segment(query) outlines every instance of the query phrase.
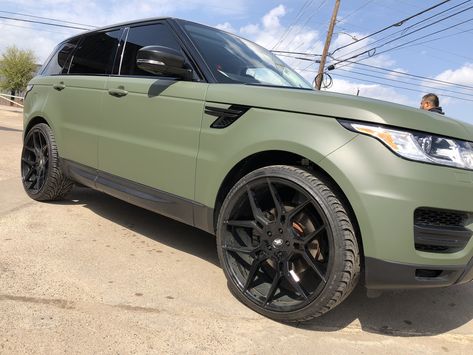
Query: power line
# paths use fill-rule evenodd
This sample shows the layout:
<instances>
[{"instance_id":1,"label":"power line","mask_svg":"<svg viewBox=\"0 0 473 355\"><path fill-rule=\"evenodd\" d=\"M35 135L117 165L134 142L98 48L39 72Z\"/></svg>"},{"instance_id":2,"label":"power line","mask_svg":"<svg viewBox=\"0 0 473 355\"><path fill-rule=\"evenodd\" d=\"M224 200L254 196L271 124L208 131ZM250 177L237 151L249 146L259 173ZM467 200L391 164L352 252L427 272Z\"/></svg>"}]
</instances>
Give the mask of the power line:
<instances>
[{"instance_id":1,"label":"power line","mask_svg":"<svg viewBox=\"0 0 473 355\"><path fill-rule=\"evenodd\" d=\"M333 75L337 76L350 79L357 80L369 83L372 83L385 86L404 90L416 92L425 93L425 91L418 90L389 84L379 82L370 80L353 77L340 74L336 73ZM473 102L473 100L468 99L450 95L442 95L443 97L447 97L461 100L466 101Z\"/></svg>"},{"instance_id":2,"label":"power line","mask_svg":"<svg viewBox=\"0 0 473 355\"><path fill-rule=\"evenodd\" d=\"M279 40L272 48L273 49L274 49L282 43L292 29L297 23L299 21L303 14L303 10L307 7L307 8L311 6L314 0L306 0L306 2L302 5L297 14L294 21L285 31Z\"/></svg>"},{"instance_id":3,"label":"power line","mask_svg":"<svg viewBox=\"0 0 473 355\"><path fill-rule=\"evenodd\" d=\"M460 11L429 24L398 37L391 40L382 44L360 53L352 56L346 59L337 60L337 64L345 62L351 59L354 59L364 54L368 54L368 57L373 57L373 56L388 52L390 50L394 49L421 39L447 30L456 27L472 20L472 19L467 20L432 33L428 34L416 39L387 50L382 52L376 53L376 50L396 41L412 34L420 31L426 28L462 13L473 8L473 6L472 6Z\"/></svg>"},{"instance_id":4,"label":"power line","mask_svg":"<svg viewBox=\"0 0 473 355\"><path fill-rule=\"evenodd\" d=\"M419 83L414 83L406 81L394 79L392 79L380 76L365 73L361 72L345 70L346 69L339 69L342 71L359 75L365 77L365 76L383 80L388 81L393 81L404 84L419 87L423 87L427 89L431 89L433 90L445 92L449 92L455 94L468 96L473 97L473 92L471 93L472 94L453 90L451 90L439 87L434 87Z\"/></svg>"},{"instance_id":5,"label":"power line","mask_svg":"<svg viewBox=\"0 0 473 355\"><path fill-rule=\"evenodd\" d=\"M471 86L455 83L450 82L442 80L430 78L414 74L410 74L395 70L388 69L368 64L364 63L354 62L350 62L350 64L353 64L371 68L381 71L406 76L413 77L417 79L420 79L430 81L439 84L454 86L462 87L468 89L473 89L473 86Z\"/></svg>"},{"instance_id":6,"label":"power line","mask_svg":"<svg viewBox=\"0 0 473 355\"><path fill-rule=\"evenodd\" d=\"M378 53L376 52L371 55L367 58L363 58L359 61L374 57L376 55L378 55L386 53L394 50L401 49L402 49L409 46L408 45L415 42L431 36L448 30L459 26L465 24L465 23L473 21L473 17L469 19L461 22L451 26L445 28L426 35L419 37L407 42L401 44ZM346 61L347 60L343 60L336 63L337 64L341 63ZM357 56L353 57L356 58ZM353 58L348 58L351 59Z\"/></svg>"},{"instance_id":7,"label":"power line","mask_svg":"<svg viewBox=\"0 0 473 355\"><path fill-rule=\"evenodd\" d=\"M29 27L17 25L12 24L4 22L0 22L0 27L3 26L15 27L18 28L27 29L31 30L31 28ZM52 29L40 28L36 29L39 31L42 31L52 33L70 34L70 33L62 31L56 31L58 30L53 31Z\"/></svg>"},{"instance_id":8,"label":"power line","mask_svg":"<svg viewBox=\"0 0 473 355\"><path fill-rule=\"evenodd\" d=\"M311 16L309 16L301 27L301 29L294 35L296 36L300 34L304 29L305 27L309 22L317 13L327 2L327 0L323 0L319 6L313 13ZM305 42L303 42L299 44L294 50L298 50L300 48L304 45L305 45Z\"/></svg>"},{"instance_id":9,"label":"power line","mask_svg":"<svg viewBox=\"0 0 473 355\"><path fill-rule=\"evenodd\" d=\"M0 16L0 19L5 19L23 22L34 23L52 26L64 28L68 28L82 30L90 30L90 28L86 28L73 26L57 24L53 23L39 21L23 19L14 18L12 17Z\"/></svg>"},{"instance_id":10,"label":"power line","mask_svg":"<svg viewBox=\"0 0 473 355\"><path fill-rule=\"evenodd\" d=\"M415 14L410 16L395 23L385 27L360 39L356 41L340 47L336 49L332 52L332 54L339 50L350 46L373 36L383 32L391 28L396 27L402 26L404 23L412 19L436 8L452 0L445 0L435 5Z\"/></svg>"},{"instance_id":11,"label":"power line","mask_svg":"<svg viewBox=\"0 0 473 355\"><path fill-rule=\"evenodd\" d=\"M15 12L6 11L0 10L0 13L4 13L12 15L18 15L26 17L41 19L48 20L65 23L76 25L85 26L93 28L95 28L95 26L74 22L62 20L46 17L36 16L28 14Z\"/></svg>"},{"instance_id":12,"label":"power line","mask_svg":"<svg viewBox=\"0 0 473 355\"><path fill-rule=\"evenodd\" d=\"M359 62L353 61L347 61L349 65L353 64L367 68L373 69L379 71L405 76L432 82L437 84L462 87L468 89L473 89L473 86L464 85L437 79L435 79L419 75L402 72L397 70L389 69L377 66ZM304 55L308 57L315 57L320 56L320 54L299 52L283 51L272 51L279 55L290 56L291 54L298 55ZM306 61L311 61L312 63L316 63L315 58L297 57L294 58ZM329 65L327 70L331 70L340 69L345 66L338 68L333 65ZM304 69L298 69L306 72L310 65Z\"/></svg>"},{"instance_id":13,"label":"power line","mask_svg":"<svg viewBox=\"0 0 473 355\"><path fill-rule=\"evenodd\" d=\"M415 23L409 26L404 29L399 30L391 34L387 35L359 48L355 49L344 54L344 56L350 55L350 54L368 47L368 46L372 46L375 44L392 37L400 33L404 33L408 30L417 26L418 25L434 18L448 12L465 4L472 1L473 0L466 0L461 3L451 7L434 15L433 15ZM333 50L332 54L335 52ZM402 38L402 34L401 37L399 38Z\"/></svg>"},{"instance_id":14,"label":"power line","mask_svg":"<svg viewBox=\"0 0 473 355\"><path fill-rule=\"evenodd\" d=\"M350 71L351 70L338 69L345 72L351 73L365 77L370 77L387 81L392 81L409 85L423 87L432 90L447 92L450 92L455 94L469 96L473 97L473 91L470 93L459 91L451 90L440 87L433 87L425 84L419 83L414 83L397 79L393 79L380 76L376 75L369 74L367 73L382 74L381 72L366 69L362 68L358 68L361 70L365 70L369 73L364 72ZM315 70L309 70L305 69L301 69L299 70L310 72L315 72ZM383 85L385 83L379 83ZM458 86L455 83L454 86ZM441 85L446 85L442 83Z\"/></svg>"},{"instance_id":15,"label":"power line","mask_svg":"<svg viewBox=\"0 0 473 355\"><path fill-rule=\"evenodd\" d=\"M305 26L309 23L310 20L312 20L319 10L326 4L328 0L322 0L322 1L317 8L313 11L312 15L310 15L300 27L301 27L293 36L294 38L298 36L302 31L304 31ZM302 18L302 16L290 26L292 28L286 30L285 34L286 34L285 38L280 40L272 49L274 49L285 41L283 40L286 39L289 34L289 33ZM295 49L296 50L300 48L300 47L304 45L304 43L300 43ZM308 8L307 9L307 11L311 5L312 7L312 1Z\"/></svg>"},{"instance_id":16,"label":"power line","mask_svg":"<svg viewBox=\"0 0 473 355\"><path fill-rule=\"evenodd\" d=\"M449 51L447 51L444 49L440 49L430 46L424 44L429 43L435 41L452 37L461 34L473 31L473 27L465 30L457 32L444 36L439 37L414 44L404 47L405 48L417 46L421 45L434 50L445 53L450 54L457 57L461 57L468 60L472 60L473 62L473 57L468 57L461 54Z\"/></svg>"},{"instance_id":17,"label":"power line","mask_svg":"<svg viewBox=\"0 0 473 355\"><path fill-rule=\"evenodd\" d=\"M364 4L347 15L343 17L339 20L337 20L337 22L341 22L345 21L348 17L350 17L365 7L370 3L374 1L375 0L367 0Z\"/></svg>"}]
</instances>

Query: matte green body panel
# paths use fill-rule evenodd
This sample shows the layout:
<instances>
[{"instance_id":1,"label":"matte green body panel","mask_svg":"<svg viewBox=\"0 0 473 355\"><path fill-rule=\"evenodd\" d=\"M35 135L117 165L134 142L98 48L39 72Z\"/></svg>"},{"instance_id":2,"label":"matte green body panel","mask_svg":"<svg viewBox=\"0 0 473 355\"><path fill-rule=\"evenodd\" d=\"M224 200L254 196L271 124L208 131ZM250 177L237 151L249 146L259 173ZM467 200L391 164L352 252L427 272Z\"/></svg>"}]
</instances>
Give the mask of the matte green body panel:
<instances>
[{"instance_id":1,"label":"matte green body panel","mask_svg":"<svg viewBox=\"0 0 473 355\"><path fill-rule=\"evenodd\" d=\"M102 101L105 94L106 77L100 76L56 76L44 77L39 81L49 94L42 109L46 120L52 123L61 157L75 161L94 168L98 167L97 153L98 145L98 126L100 121ZM60 91L54 89L53 85L61 83L66 87ZM34 84L40 79L35 79L30 83Z\"/></svg>"},{"instance_id":2,"label":"matte green body panel","mask_svg":"<svg viewBox=\"0 0 473 355\"><path fill-rule=\"evenodd\" d=\"M469 140L473 140L473 127L463 122L456 121L445 116L414 108L378 100L342 94L308 90L300 90L285 88L253 86L232 84L218 84L210 86L206 100L215 102L230 103L269 108L274 110L304 112L310 114L346 118L396 126Z\"/></svg>"},{"instance_id":3,"label":"matte green body panel","mask_svg":"<svg viewBox=\"0 0 473 355\"><path fill-rule=\"evenodd\" d=\"M414 264L439 265L466 265L473 255L473 238L463 250L452 254L428 253L415 250L414 243L414 212L416 208L425 207L473 212L473 172L409 161L396 156L378 141L367 136L360 135L348 144L340 148L318 163L340 186L348 198L355 212L361 231L365 256L391 261ZM473 224L468 227L473 230Z\"/></svg>"},{"instance_id":4,"label":"matte green body panel","mask_svg":"<svg viewBox=\"0 0 473 355\"><path fill-rule=\"evenodd\" d=\"M104 99L103 112L100 122L99 139L99 169L124 178L186 198L194 199L195 168L203 108L203 101L209 84L178 81L125 77L110 77L108 83L108 89L121 88L128 91L127 95L119 98L107 94Z\"/></svg>"},{"instance_id":5,"label":"matte green body panel","mask_svg":"<svg viewBox=\"0 0 473 355\"><path fill-rule=\"evenodd\" d=\"M209 127L216 118L214 116L204 115L202 126L196 178L196 193L195 200L210 207L214 206L218 191L225 177L234 166L245 158L255 153L275 150L284 151L300 155L316 163L320 161L327 155L352 139L357 135L345 129L333 118L283 112L253 108L249 110L245 115L226 129L215 129ZM226 107L229 105L220 105L208 101L206 105L214 107Z\"/></svg>"}]
</instances>

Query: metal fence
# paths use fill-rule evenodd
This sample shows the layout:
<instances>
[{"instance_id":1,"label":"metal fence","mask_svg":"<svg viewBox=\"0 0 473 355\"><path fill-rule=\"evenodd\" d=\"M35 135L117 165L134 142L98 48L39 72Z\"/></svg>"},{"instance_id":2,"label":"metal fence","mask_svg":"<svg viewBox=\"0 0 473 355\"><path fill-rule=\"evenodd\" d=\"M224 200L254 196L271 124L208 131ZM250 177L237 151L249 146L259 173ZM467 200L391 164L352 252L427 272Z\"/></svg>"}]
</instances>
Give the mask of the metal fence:
<instances>
[{"instance_id":1,"label":"metal fence","mask_svg":"<svg viewBox=\"0 0 473 355\"><path fill-rule=\"evenodd\" d=\"M19 106L22 108L24 107L23 104L20 103L16 101L11 99L12 98L16 99L20 99L22 102L24 99L24 97L20 96L16 96L8 94L4 94L0 93L0 99L2 99L14 104L15 105Z\"/></svg>"}]
</instances>

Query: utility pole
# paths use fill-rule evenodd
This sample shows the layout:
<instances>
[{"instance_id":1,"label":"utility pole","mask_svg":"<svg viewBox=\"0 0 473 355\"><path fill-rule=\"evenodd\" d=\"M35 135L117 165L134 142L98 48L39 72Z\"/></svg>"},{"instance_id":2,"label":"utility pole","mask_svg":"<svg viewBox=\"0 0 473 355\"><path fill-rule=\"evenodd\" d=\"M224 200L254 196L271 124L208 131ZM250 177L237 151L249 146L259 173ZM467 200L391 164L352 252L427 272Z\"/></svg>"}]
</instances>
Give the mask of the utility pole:
<instances>
[{"instance_id":1,"label":"utility pole","mask_svg":"<svg viewBox=\"0 0 473 355\"><path fill-rule=\"evenodd\" d=\"M335 25L340 4L340 0L336 0L331 20L330 22L325 44L321 58L317 76L315 77L315 81L316 89L320 91L323 80L323 74L327 56L331 41Z\"/></svg>"}]
</instances>

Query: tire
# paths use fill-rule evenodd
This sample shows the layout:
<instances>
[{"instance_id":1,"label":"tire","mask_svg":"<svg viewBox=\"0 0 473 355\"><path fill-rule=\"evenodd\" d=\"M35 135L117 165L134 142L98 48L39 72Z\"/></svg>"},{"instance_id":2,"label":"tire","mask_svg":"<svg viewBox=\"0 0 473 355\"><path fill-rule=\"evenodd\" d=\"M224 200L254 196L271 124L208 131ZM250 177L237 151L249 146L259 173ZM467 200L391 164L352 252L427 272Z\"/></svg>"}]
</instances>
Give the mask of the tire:
<instances>
[{"instance_id":1,"label":"tire","mask_svg":"<svg viewBox=\"0 0 473 355\"><path fill-rule=\"evenodd\" d=\"M229 289L241 302L262 315L283 322L301 322L320 316L333 308L345 299L356 286L360 271L360 255L353 225L337 193L320 179L308 171L292 166L277 165L260 168L243 177L230 191L222 204L217 223L217 244L219 259L228 282Z\"/></svg>"},{"instance_id":2,"label":"tire","mask_svg":"<svg viewBox=\"0 0 473 355\"><path fill-rule=\"evenodd\" d=\"M57 146L51 129L47 124L41 123L32 127L26 136L24 141L21 159L21 171L23 186L28 196L37 201L49 201L62 199L73 187L73 182L64 175L60 167Z\"/></svg>"}]
</instances>

